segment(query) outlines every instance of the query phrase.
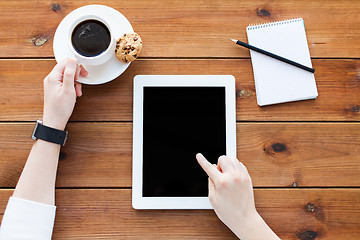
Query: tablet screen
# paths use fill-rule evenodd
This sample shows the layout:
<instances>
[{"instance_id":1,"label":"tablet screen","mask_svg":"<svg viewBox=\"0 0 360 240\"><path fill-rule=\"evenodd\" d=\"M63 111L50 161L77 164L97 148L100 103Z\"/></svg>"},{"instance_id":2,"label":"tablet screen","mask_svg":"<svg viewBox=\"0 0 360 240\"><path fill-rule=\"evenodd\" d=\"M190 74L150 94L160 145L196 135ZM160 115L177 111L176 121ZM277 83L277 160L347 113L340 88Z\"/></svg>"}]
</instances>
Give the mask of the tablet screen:
<instances>
[{"instance_id":1,"label":"tablet screen","mask_svg":"<svg viewBox=\"0 0 360 240\"><path fill-rule=\"evenodd\" d=\"M206 174L198 164L195 157L197 153L202 153L211 163L216 163L219 156L226 154L226 120L225 87L178 87L144 87L143 98L143 197L203 197L208 196L208 178Z\"/></svg>"}]
</instances>

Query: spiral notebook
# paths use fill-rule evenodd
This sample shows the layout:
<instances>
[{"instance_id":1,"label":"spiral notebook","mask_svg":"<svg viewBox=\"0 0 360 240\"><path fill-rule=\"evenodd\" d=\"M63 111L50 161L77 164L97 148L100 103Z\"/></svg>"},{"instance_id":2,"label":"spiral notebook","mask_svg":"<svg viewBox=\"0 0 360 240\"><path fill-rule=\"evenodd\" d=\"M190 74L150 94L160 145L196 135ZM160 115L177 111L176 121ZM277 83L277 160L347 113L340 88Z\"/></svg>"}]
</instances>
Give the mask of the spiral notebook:
<instances>
[{"instance_id":1,"label":"spiral notebook","mask_svg":"<svg viewBox=\"0 0 360 240\"><path fill-rule=\"evenodd\" d=\"M299 68L251 50L250 51L251 59L253 68L256 92L258 105L262 106L267 105L302 100L315 99L318 95L314 74ZM298 18L289 20L251 26L246 27L249 44L312 68L303 19Z\"/></svg>"}]
</instances>

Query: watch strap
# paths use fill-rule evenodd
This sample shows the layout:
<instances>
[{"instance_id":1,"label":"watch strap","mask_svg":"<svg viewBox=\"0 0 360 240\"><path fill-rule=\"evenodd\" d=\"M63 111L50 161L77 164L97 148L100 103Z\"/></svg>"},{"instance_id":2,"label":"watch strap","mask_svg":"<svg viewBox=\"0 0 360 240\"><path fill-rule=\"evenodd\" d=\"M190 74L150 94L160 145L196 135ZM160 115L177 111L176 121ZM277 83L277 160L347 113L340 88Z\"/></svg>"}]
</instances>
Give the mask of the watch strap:
<instances>
[{"instance_id":1,"label":"watch strap","mask_svg":"<svg viewBox=\"0 0 360 240\"><path fill-rule=\"evenodd\" d=\"M67 131L63 131L46 126L40 123L42 122L38 121L37 121L32 137L33 140L40 139L57 144L64 146L66 141L68 132Z\"/></svg>"}]
</instances>

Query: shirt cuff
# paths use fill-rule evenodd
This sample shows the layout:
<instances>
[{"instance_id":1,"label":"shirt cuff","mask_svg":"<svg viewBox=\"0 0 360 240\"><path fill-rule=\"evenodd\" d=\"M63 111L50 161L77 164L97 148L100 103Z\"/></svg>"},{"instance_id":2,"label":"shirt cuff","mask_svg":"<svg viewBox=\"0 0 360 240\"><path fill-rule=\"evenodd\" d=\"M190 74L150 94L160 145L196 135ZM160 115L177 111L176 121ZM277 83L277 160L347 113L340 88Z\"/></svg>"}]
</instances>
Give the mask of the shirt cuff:
<instances>
[{"instance_id":1,"label":"shirt cuff","mask_svg":"<svg viewBox=\"0 0 360 240\"><path fill-rule=\"evenodd\" d=\"M11 240L15 239L20 240L24 239L31 240L51 240L55 218L56 206L41 203L23 199L14 197L10 197L10 198L5 211L0 229L0 240Z\"/></svg>"}]
</instances>

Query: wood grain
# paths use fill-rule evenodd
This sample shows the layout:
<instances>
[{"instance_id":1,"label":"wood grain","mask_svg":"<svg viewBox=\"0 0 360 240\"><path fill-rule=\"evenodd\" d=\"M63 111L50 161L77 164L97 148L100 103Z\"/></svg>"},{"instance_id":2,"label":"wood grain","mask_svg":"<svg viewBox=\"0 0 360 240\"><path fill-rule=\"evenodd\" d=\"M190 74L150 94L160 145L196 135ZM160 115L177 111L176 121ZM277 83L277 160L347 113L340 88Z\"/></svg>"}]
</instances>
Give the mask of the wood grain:
<instances>
[{"instance_id":1,"label":"wood grain","mask_svg":"<svg viewBox=\"0 0 360 240\"><path fill-rule=\"evenodd\" d=\"M83 86L84 95L79 99L67 128L70 132L68 144L61 150L57 182L56 196L58 207L53 239L236 239L229 229L209 210L134 211L131 206L132 137L132 91L133 77L138 74L232 74L236 79L237 143L238 158L248 167L255 188L255 198L258 211L281 238L294 240L333 239L358 239L360 234L360 77L360 0L335 1L293 0L256 1L216 0L197 1L141 0L136 1L116 0L7 1L0 0L0 126L0 222L12 189L16 184L33 143L30 137L35 120L42 116L43 93L42 81L55 65L52 47L55 30L63 18L74 9L89 4L103 4L114 8L124 14L142 37L144 44L139 60L135 61L124 74L114 81L98 86ZM297 17L304 18L308 43L319 94L318 99L263 107L257 107L254 83L249 51L230 42L229 37L247 41L245 29L249 24L270 22Z\"/></svg>"},{"instance_id":2,"label":"wood grain","mask_svg":"<svg viewBox=\"0 0 360 240\"><path fill-rule=\"evenodd\" d=\"M360 123L237 123L237 149L238 157L247 167L252 178L254 186L259 187L322 187L360 186ZM131 187L132 173L132 123L70 123L67 128L70 132L67 144L61 151L57 182L57 187ZM34 124L30 123L22 124L18 123L10 124L1 123L0 128L0 187L15 187L32 144L30 137Z\"/></svg>"},{"instance_id":3,"label":"wood grain","mask_svg":"<svg viewBox=\"0 0 360 240\"><path fill-rule=\"evenodd\" d=\"M216 216L212 210L153 210L139 211L131 208L131 190L97 189L61 189L56 191L57 213L54 230L53 239L197 239L237 239ZM359 205L360 189L255 189L255 199L258 211L265 220L282 239L296 240L329 239L358 239L360 232L360 209ZM8 199L13 190L0 190L0 219Z\"/></svg>"},{"instance_id":4,"label":"wood grain","mask_svg":"<svg viewBox=\"0 0 360 240\"><path fill-rule=\"evenodd\" d=\"M134 76L138 74L189 74L222 75L227 74L234 75L236 79L236 107L238 121L360 121L360 60L313 60L313 64L316 71L315 76L320 97L314 100L302 101L263 107L257 106L251 62L247 59L243 60L229 59L231 60L139 60L132 63L127 71L117 79L109 83L95 86L83 85L83 96L79 98L72 117L71 121L132 121L133 81ZM52 60L0 60L0 121L34 121L42 115L43 93L42 81L56 63Z\"/></svg>"},{"instance_id":5,"label":"wood grain","mask_svg":"<svg viewBox=\"0 0 360 240\"><path fill-rule=\"evenodd\" d=\"M90 0L70 1L72 0L52 1L41 0L36 2L25 0L10 1L0 0L0 7L0 57L48 57L53 56L52 46L54 33L58 25L67 14L79 7L90 4L103 4L114 8L124 14L131 23L135 31L141 35L144 42L144 47L140 57L249 57L249 51L239 47L229 41L229 38L247 40L245 28L250 24L264 23L299 17L304 19L311 57L345 57L360 58L360 30L358 26L360 22L360 2L356 0L336 1L315 1L311 0L299 1L294 0L260 1L254 1L248 0L239 2L235 0L221 1L216 0L198 1L187 0L183 1L168 1L158 0L154 1L140 0L135 3L124 0L104 0L100 1Z\"/></svg>"}]
</instances>

